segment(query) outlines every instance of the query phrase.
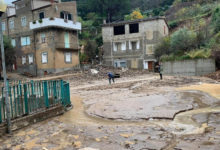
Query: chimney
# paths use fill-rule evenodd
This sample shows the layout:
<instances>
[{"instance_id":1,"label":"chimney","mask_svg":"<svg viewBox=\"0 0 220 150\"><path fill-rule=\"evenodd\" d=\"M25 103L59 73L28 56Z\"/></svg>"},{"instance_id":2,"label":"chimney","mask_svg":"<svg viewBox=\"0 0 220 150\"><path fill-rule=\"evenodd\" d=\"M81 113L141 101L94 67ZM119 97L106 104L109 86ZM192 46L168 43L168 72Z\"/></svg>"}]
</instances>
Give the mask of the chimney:
<instances>
[{"instance_id":1,"label":"chimney","mask_svg":"<svg viewBox=\"0 0 220 150\"><path fill-rule=\"evenodd\" d=\"M55 3L54 2L54 0L51 0L51 4Z\"/></svg>"}]
</instances>

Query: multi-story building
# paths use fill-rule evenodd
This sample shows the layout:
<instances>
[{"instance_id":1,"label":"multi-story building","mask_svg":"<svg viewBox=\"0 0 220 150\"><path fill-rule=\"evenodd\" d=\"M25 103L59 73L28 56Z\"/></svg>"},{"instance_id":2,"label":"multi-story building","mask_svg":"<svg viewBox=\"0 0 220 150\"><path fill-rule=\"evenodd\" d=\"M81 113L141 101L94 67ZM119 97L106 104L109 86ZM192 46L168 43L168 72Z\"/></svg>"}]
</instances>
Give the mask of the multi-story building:
<instances>
[{"instance_id":1,"label":"multi-story building","mask_svg":"<svg viewBox=\"0 0 220 150\"><path fill-rule=\"evenodd\" d=\"M103 40L104 46L103 44L104 54L103 58L104 60L104 64L111 66L120 67L126 67L136 69L142 69L153 70L154 66L154 63L156 60L154 56L154 52L155 44L157 44L161 38L167 36L169 32L168 26L164 17L155 17L157 18L152 18L136 20L116 22L115 23L103 24L102 30Z\"/></svg>"},{"instance_id":2,"label":"multi-story building","mask_svg":"<svg viewBox=\"0 0 220 150\"><path fill-rule=\"evenodd\" d=\"M11 38L12 44L16 51L16 67L20 73L29 73L35 75L41 75L43 74L59 72L67 70L78 67L79 63L78 31L81 30L81 23L77 22L77 10L75 1L67 2L62 2L54 0L17 0L13 2L14 6L8 6L7 11L2 18L2 25L3 33Z\"/></svg>"}]
</instances>

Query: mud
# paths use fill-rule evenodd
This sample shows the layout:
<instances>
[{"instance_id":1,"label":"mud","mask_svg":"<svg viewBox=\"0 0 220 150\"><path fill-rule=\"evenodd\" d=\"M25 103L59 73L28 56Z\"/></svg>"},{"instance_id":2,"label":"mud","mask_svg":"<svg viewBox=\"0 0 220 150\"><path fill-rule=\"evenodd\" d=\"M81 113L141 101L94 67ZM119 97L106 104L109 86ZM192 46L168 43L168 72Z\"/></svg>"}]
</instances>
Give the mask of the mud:
<instances>
[{"instance_id":1,"label":"mud","mask_svg":"<svg viewBox=\"0 0 220 150\"><path fill-rule=\"evenodd\" d=\"M220 108L218 88L220 84L210 79L198 77L175 77L165 76L163 81L160 81L158 75L147 74L142 76L126 77L116 80L116 84L108 85L108 80L92 80L78 81L74 79L69 79L71 86L71 98L74 108L63 115L31 126L16 132L10 137L5 136L0 139L0 149L25 149L39 150L43 149L60 150L71 150L87 148L87 149L112 150L124 150L129 149L134 150L157 149L182 149L186 150L191 149L219 149L220 145Z\"/></svg>"}]
</instances>

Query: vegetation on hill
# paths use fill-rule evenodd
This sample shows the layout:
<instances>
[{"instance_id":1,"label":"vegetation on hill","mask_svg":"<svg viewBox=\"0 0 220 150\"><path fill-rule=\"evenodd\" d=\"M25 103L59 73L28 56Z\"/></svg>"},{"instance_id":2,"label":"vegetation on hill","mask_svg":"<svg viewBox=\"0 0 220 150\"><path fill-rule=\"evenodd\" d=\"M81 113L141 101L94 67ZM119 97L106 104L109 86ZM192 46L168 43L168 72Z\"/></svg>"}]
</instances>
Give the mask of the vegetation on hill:
<instances>
[{"instance_id":1,"label":"vegetation on hill","mask_svg":"<svg viewBox=\"0 0 220 150\"><path fill-rule=\"evenodd\" d=\"M220 58L219 52L220 50L220 0L175 0L172 8L167 12L168 16L168 22L170 26L170 36L163 39L161 41L156 47L155 53L158 59L165 60L181 60L185 59L208 58L212 56L216 57L217 67L218 65ZM169 13L173 10L172 14ZM187 4L187 6L184 5Z\"/></svg>"},{"instance_id":2,"label":"vegetation on hill","mask_svg":"<svg viewBox=\"0 0 220 150\"><path fill-rule=\"evenodd\" d=\"M83 61L91 61L97 58L100 53L100 48L102 45L101 25L105 19L107 23L124 20L128 20L141 19L154 16L166 16L171 31L169 36L161 40L161 41L156 47L155 53L158 59L160 58L173 60L178 59L184 59L207 58L211 56L215 56L216 60L220 58L219 54L220 40L220 0L134 0L136 1L128 0L77 0L78 8L78 13L83 26L82 32L80 34L80 44L84 46L85 54L80 55Z\"/></svg>"}]
</instances>

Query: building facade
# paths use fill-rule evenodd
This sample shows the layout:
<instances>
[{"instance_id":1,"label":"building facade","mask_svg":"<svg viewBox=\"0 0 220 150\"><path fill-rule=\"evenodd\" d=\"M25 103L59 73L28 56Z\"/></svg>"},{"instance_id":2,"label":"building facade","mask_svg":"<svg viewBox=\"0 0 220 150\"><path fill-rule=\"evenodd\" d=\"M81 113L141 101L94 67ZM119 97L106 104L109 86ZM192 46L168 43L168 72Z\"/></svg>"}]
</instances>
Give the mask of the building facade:
<instances>
[{"instance_id":1,"label":"building facade","mask_svg":"<svg viewBox=\"0 0 220 150\"><path fill-rule=\"evenodd\" d=\"M168 26L164 17L155 17L157 18L152 18L137 20L117 22L116 23L104 24L102 28L104 56L103 55L104 63L109 66L120 67L126 67L134 69L140 69L153 70L155 61L154 52L155 45L159 42L161 38L166 36L169 34L169 30Z\"/></svg>"},{"instance_id":2,"label":"building facade","mask_svg":"<svg viewBox=\"0 0 220 150\"><path fill-rule=\"evenodd\" d=\"M67 2L62 2L54 0L17 0L13 2L14 6L8 6L7 11L2 18L2 25L3 33L11 38L12 45L15 49L16 53L16 61L15 68L17 68L20 73L28 73L34 75L40 75L59 72L72 69L79 66L79 61L78 31L81 30L81 23L77 22L77 10L75 1Z\"/></svg>"}]
</instances>

